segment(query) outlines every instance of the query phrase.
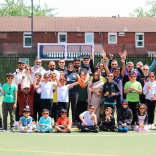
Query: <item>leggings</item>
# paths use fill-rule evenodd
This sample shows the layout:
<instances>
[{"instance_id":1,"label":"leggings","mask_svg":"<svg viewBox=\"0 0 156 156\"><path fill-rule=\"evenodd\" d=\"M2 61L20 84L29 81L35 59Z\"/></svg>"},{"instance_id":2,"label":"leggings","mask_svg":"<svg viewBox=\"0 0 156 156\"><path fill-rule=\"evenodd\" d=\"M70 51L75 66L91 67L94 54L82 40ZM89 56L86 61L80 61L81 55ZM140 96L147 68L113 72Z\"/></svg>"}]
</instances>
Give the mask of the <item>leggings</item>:
<instances>
[{"instance_id":1,"label":"leggings","mask_svg":"<svg viewBox=\"0 0 156 156\"><path fill-rule=\"evenodd\" d=\"M115 131L116 127L115 125L110 126L102 125L99 127L101 131Z\"/></svg>"},{"instance_id":2,"label":"leggings","mask_svg":"<svg viewBox=\"0 0 156 156\"><path fill-rule=\"evenodd\" d=\"M49 111L50 117L52 117L52 113L51 112L53 105L53 99L41 99L41 109L43 110L44 109L48 109Z\"/></svg>"},{"instance_id":3,"label":"leggings","mask_svg":"<svg viewBox=\"0 0 156 156\"><path fill-rule=\"evenodd\" d=\"M132 111L133 115L133 119L131 125L135 125L134 124L136 121L137 114L139 103L140 102L129 102L128 101L129 107Z\"/></svg>"},{"instance_id":4,"label":"leggings","mask_svg":"<svg viewBox=\"0 0 156 156\"><path fill-rule=\"evenodd\" d=\"M154 119L155 105L156 101L147 100L146 98L147 109L148 117L148 124L153 124L154 120Z\"/></svg>"},{"instance_id":5,"label":"leggings","mask_svg":"<svg viewBox=\"0 0 156 156\"><path fill-rule=\"evenodd\" d=\"M78 127L81 131L82 132L96 132L98 130L98 126L93 126L95 125L91 126L78 125Z\"/></svg>"}]
</instances>

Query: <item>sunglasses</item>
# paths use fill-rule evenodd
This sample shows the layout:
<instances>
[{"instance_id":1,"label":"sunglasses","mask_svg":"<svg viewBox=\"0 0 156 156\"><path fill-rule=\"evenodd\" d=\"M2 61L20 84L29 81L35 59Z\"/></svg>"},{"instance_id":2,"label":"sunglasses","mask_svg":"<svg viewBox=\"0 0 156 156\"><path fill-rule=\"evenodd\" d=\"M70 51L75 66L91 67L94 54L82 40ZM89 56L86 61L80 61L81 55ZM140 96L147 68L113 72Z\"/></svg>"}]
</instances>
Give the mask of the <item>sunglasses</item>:
<instances>
[{"instance_id":1,"label":"sunglasses","mask_svg":"<svg viewBox=\"0 0 156 156\"><path fill-rule=\"evenodd\" d=\"M49 67L55 67L55 65L49 65Z\"/></svg>"},{"instance_id":2,"label":"sunglasses","mask_svg":"<svg viewBox=\"0 0 156 156\"><path fill-rule=\"evenodd\" d=\"M136 76L131 76L131 78L136 78Z\"/></svg>"},{"instance_id":3,"label":"sunglasses","mask_svg":"<svg viewBox=\"0 0 156 156\"><path fill-rule=\"evenodd\" d=\"M67 113L61 113L61 115L67 115Z\"/></svg>"},{"instance_id":4,"label":"sunglasses","mask_svg":"<svg viewBox=\"0 0 156 156\"><path fill-rule=\"evenodd\" d=\"M151 77L156 77L154 76L148 76Z\"/></svg>"},{"instance_id":5,"label":"sunglasses","mask_svg":"<svg viewBox=\"0 0 156 156\"><path fill-rule=\"evenodd\" d=\"M68 68L73 68L73 66L68 66Z\"/></svg>"},{"instance_id":6,"label":"sunglasses","mask_svg":"<svg viewBox=\"0 0 156 156\"><path fill-rule=\"evenodd\" d=\"M133 68L133 66L128 66L129 68Z\"/></svg>"},{"instance_id":7,"label":"sunglasses","mask_svg":"<svg viewBox=\"0 0 156 156\"><path fill-rule=\"evenodd\" d=\"M91 110L95 110L95 108L88 108Z\"/></svg>"},{"instance_id":8,"label":"sunglasses","mask_svg":"<svg viewBox=\"0 0 156 156\"><path fill-rule=\"evenodd\" d=\"M119 71L112 71L115 73L121 72Z\"/></svg>"},{"instance_id":9,"label":"sunglasses","mask_svg":"<svg viewBox=\"0 0 156 156\"><path fill-rule=\"evenodd\" d=\"M12 77L7 77L8 81L9 80L15 79Z\"/></svg>"},{"instance_id":10,"label":"sunglasses","mask_svg":"<svg viewBox=\"0 0 156 156\"><path fill-rule=\"evenodd\" d=\"M139 108L140 110L142 110L140 109L145 110L145 108Z\"/></svg>"},{"instance_id":11,"label":"sunglasses","mask_svg":"<svg viewBox=\"0 0 156 156\"><path fill-rule=\"evenodd\" d=\"M37 64L41 64L41 62L36 61Z\"/></svg>"},{"instance_id":12,"label":"sunglasses","mask_svg":"<svg viewBox=\"0 0 156 156\"><path fill-rule=\"evenodd\" d=\"M79 65L81 63L74 63L75 65Z\"/></svg>"},{"instance_id":13,"label":"sunglasses","mask_svg":"<svg viewBox=\"0 0 156 156\"><path fill-rule=\"evenodd\" d=\"M112 76L106 76L109 77L114 77Z\"/></svg>"},{"instance_id":14,"label":"sunglasses","mask_svg":"<svg viewBox=\"0 0 156 156\"><path fill-rule=\"evenodd\" d=\"M25 70L29 70L31 69L27 69Z\"/></svg>"},{"instance_id":15,"label":"sunglasses","mask_svg":"<svg viewBox=\"0 0 156 156\"><path fill-rule=\"evenodd\" d=\"M25 64L20 64L17 66L25 66Z\"/></svg>"},{"instance_id":16,"label":"sunglasses","mask_svg":"<svg viewBox=\"0 0 156 156\"><path fill-rule=\"evenodd\" d=\"M112 66L116 66L118 64L111 64Z\"/></svg>"},{"instance_id":17,"label":"sunglasses","mask_svg":"<svg viewBox=\"0 0 156 156\"><path fill-rule=\"evenodd\" d=\"M86 59L82 61L89 62L87 61L90 61Z\"/></svg>"},{"instance_id":18,"label":"sunglasses","mask_svg":"<svg viewBox=\"0 0 156 156\"><path fill-rule=\"evenodd\" d=\"M30 88L25 88L23 89L28 91L29 89Z\"/></svg>"},{"instance_id":19,"label":"sunglasses","mask_svg":"<svg viewBox=\"0 0 156 156\"><path fill-rule=\"evenodd\" d=\"M144 71L148 71L148 69L143 69Z\"/></svg>"},{"instance_id":20,"label":"sunglasses","mask_svg":"<svg viewBox=\"0 0 156 156\"><path fill-rule=\"evenodd\" d=\"M58 62L61 63L66 63L64 62Z\"/></svg>"},{"instance_id":21,"label":"sunglasses","mask_svg":"<svg viewBox=\"0 0 156 156\"><path fill-rule=\"evenodd\" d=\"M129 105L126 103L122 103L122 105Z\"/></svg>"},{"instance_id":22,"label":"sunglasses","mask_svg":"<svg viewBox=\"0 0 156 156\"><path fill-rule=\"evenodd\" d=\"M49 77L44 77L45 79L49 79Z\"/></svg>"},{"instance_id":23,"label":"sunglasses","mask_svg":"<svg viewBox=\"0 0 156 156\"><path fill-rule=\"evenodd\" d=\"M49 115L49 113L43 113L43 115Z\"/></svg>"}]
</instances>

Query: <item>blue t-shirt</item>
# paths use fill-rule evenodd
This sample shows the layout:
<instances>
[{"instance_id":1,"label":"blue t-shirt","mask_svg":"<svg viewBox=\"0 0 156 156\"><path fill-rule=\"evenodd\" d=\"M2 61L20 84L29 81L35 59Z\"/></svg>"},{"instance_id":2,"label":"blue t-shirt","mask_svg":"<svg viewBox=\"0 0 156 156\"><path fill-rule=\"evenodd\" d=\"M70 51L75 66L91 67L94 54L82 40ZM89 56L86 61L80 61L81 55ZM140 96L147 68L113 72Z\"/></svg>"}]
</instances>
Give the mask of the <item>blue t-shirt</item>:
<instances>
[{"instance_id":1,"label":"blue t-shirt","mask_svg":"<svg viewBox=\"0 0 156 156\"><path fill-rule=\"evenodd\" d=\"M15 91L17 91L17 87L16 84L12 83L10 86L8 83L5 83L2 88L2 89L5 93L4 97L3 98L3 102L10 103L14 103L15 101Z\"/></svg>"}]
</instances>

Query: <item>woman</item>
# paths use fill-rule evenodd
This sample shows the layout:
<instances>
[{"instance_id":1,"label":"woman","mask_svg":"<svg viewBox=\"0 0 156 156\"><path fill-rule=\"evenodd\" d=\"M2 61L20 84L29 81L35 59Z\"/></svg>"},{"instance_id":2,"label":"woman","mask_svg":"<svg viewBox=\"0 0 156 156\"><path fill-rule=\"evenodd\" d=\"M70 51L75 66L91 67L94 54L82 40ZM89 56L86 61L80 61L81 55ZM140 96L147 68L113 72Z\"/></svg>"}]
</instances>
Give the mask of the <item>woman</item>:
<instances>
[{"instance_id":1,"label":"woman","mask_svg":"<svg viewBox=\"0 0 156 156\"><path fill-rule=\"evenodd\" d=\"M156 98L156 85L155 76L154 72L151 72L148 77L149 79L149 81L145 83L145 86L143 88L143 92L145 96L146 100L147 107L148 119L148 125L149 123L148 128L151 129L156 129L156 128L153 123L154 123L154 114L155 110Z\"/></svg>"},{"instance_id":2,"label":"woman","mask_svg":"<svg viewBox=\"0 0 156 156\"><path fill-rule=\"evenodd\" d=\"M100 81L100 74L99 76L98 72L95 72L93 75L93 80L89 82L88 87L88 103L90 103L94 105L96 110L95 109L95 113L97 117L97 121L99 121L100 111L100 104L101 94L103 87L104 83L101 79Z\"/></svg>"},{"instance_id":3,"label":"woman","mask_svg":"<svg viewBox=\"0 0 156 156\"><path fill-rule=\"evenodd\" d=\"M128 106L128 102L127 100L123 100L122 103L122 105L118 112L117 117L118 128L118 132L128 132L128 131L131 126L132 121L133 117L133 115L131 109L130 110Z\"/></svg>"},{"instance_id":4,"label":"woman","mask_svg":"<svg viewBox=\"0 0 156 156\"><path fill-rule=\"evenodd\" d=\"M28 78L29 74L32 81L31 74L31 69L30 65L26 65L25 67L25 71L23 75L24 80L23 83L24 84L30 84L30 82Z\"/></svg>"}]
</instances>

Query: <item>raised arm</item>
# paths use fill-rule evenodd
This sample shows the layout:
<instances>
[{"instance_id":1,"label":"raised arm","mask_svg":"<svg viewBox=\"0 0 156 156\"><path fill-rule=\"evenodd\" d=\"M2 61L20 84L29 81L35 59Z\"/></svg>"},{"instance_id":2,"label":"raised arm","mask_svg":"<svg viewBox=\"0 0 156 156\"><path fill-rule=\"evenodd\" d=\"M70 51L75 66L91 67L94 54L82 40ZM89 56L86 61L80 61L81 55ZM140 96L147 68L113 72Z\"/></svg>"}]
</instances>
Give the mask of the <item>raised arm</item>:
<instances>
[{"instance_id":1,"label":"raised arm","mask_svg":"<svg viewBox=\"0 0 156 156\"><path fill-rule=\"evenodd\" d=\"M103 65L107 75L109 73L111 72L109 70L105 59L103 59Z\"/></svg>"},{"instance_id":2,"label":"raised arm","mask_svg":"<svg viewBox=\"0 0 156 156\"><path fill-rule=\"evenodd\" d=\"M122 64L122 68L121 73L122 77L124 77L126 67L125 64L125 60L123 59L121 60Z\"/></svg>"},{"instance_id":3,"label":"raised arm","mask_svg":"<svg viewBox=\"0 0 156 156\"><path fill-rule=\"evenodd\" d=\"M149 72L150 72L155 68L156 64L156 53L154 56L154 59L152 63L149 67Z\"/></svg>"},{"instance_id":4,"label":"raised arm","mask_svg":"<svg viewBox=\"0 0 156 156\"><path fill-rule=\"evenodd\" d=\"M95 70L93 62L93 56L94 55L90 54L90 67L93 74Z\"/></svg>"},{"instance_id":5,"label":"raised arm","mask_svg":"<svg viewBox=\"0 0 156 156\"><path fill-rule=\"evenodd\" d=\"M79 84L79 83L83 81L81 80L77 82L75 82L73 83L68 85L69 90L70 89L75 86Z\"/></svg>"}]
</instances>

